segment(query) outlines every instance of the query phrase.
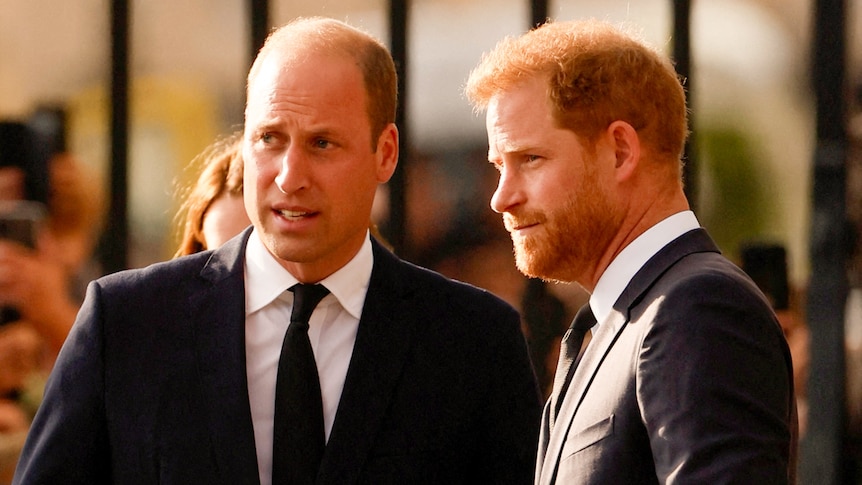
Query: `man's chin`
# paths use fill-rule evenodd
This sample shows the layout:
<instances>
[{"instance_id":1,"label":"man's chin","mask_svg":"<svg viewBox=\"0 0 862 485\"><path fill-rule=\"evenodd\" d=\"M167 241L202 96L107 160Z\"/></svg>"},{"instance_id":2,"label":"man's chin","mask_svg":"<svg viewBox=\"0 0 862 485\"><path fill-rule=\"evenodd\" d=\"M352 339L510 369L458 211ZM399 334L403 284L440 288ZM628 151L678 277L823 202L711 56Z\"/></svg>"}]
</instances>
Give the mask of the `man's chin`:
<instances>
[{"instance_id":1,"label":"man's chin","mask_svg":"<svg viewBox=\"0 0 862 485\"><path fill-rule=\"evenodd\" d=\"M526 276L532 278L544 278L540 267L536 263L535 257L530 256L523 248L515 247L515 261L517 269Z\"/></svg>"},{"instance_id":2,"label":"man's chin","mask_svg":"<svg viewBox=\"0 0 862 485\"><path fill-rule=\"evenodd\" d=\"M262 239L265 246L274 257L285 262L300 263L305 262L313 258L315 251L315 246L304 241L286 237L281 235L277 236L272 236L266 239Z\"/></svg>"},{"instance_id":3,"label":"man's chin","mask_svg":"<svg viewBox=\"0 0 862 485\"><path fill-rule=\"evenodd\" d=\"M515 247L515 262L518 270L527 277L540 279L546 282L563 283L567 283L571 280L566 279L564 275L560 274L560 265L559 261L551 261L546 258L538 258L536 254L531 255L520 248Z\"/></svg>"}]
</instances>

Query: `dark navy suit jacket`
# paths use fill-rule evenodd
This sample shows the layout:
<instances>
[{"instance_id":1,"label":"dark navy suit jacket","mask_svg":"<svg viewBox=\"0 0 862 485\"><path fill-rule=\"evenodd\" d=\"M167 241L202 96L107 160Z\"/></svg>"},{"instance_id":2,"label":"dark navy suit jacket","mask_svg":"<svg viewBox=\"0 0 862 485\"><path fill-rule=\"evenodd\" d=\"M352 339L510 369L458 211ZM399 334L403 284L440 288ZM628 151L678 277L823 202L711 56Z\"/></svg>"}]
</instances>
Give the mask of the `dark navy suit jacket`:
<instances>
[{"instance_id":1,"label":"dark navy suit jacket","mask_svg":"<svg viewBox=\"0 0 862 485\"><path fill-rule=\"evenodd\" d=\"M766 299L748 277L721 254L705 231L699 228L680 236L648 261L633 278L615 304L611 314L597 327L564 397L559 416L551 427L547 406L543 418L536 476L536 484L712 484L727 483L782 484L794 481L797 429L791 359L782 331Z\"/></svg>"},{"instance_id":2,"label":"dark navy suit jacket","mask_svg":"<svg viewBox=\"0 0 862 485\"><path fill-rule=\"evenodd\" d=\"M19 463L15 484L257 484L258 473L247 386L244 338L244 251L248 230L219 249L105 277L90 284L87 297L53 371ZM346 380L317 484L393 483L532 483L541 409L539 393L515 309L489 293L402 261L373 241L374 267Z\"/></svg>"}]
</instances>

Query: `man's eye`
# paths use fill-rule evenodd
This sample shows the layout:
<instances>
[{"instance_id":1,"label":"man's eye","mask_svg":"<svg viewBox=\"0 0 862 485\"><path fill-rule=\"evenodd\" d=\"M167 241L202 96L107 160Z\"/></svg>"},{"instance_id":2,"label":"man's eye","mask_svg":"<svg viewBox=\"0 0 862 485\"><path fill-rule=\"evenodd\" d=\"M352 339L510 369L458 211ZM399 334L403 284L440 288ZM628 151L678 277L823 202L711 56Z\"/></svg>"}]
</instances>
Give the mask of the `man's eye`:
<instances>
[{"instance_id":1,"label":"man's eye","mask_svg":"<svg viewBox=\"0 0 862 485\"><path fill-rule=\"evenodd\" d=\"M315 147L323 149L327 148L331 146L331 142L325 139L316 139L314 142Z\"/></svg>"},{"instance_id":2,"label":"man's eye","mask_svg":"<svg viewBox=\"0 0 862 485\"><path fill-rule=\"evenodd\" d=\"M260 140L264 143L270 143L274 141L274 136L270 133L265 133L260 136Z\"/></svg>"},{"instance_id":3,"label":"man's eye","mask_svg":"<svg viewBox=\"0 0 862 485\"><path fill-rule=\"evenodd\" d=\"M525 157L528 162L533 162L539 160L541 157L537 155L531 155L529 154Z\"/></svg>"}]
</instances>

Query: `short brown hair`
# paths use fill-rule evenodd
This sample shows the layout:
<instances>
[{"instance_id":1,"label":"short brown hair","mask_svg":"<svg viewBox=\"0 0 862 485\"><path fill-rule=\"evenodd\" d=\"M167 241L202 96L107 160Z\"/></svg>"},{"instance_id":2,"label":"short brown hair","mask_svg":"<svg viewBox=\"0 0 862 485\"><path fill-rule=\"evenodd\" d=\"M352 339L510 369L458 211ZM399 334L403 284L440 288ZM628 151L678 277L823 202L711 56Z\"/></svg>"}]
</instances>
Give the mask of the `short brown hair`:
<instances>
[{"instance_id":1,"label":"short brown hair","mask_svg":"<svg viewBox=\"0 0 862 485\"><path fill-rule=\"evenodd\" d=\"M397 102L397 75L393 59L387 48L378 40L369 34L338 20L320 17L300 17L275 30L270 34L257 56L249 72L246 88L251 88L263 61L275 49L288 53L292 51L305 52L322 52L342 55L355 61L363 76L367 99L367 107L371 130L372 150L376 150L376 141L385 128L391 123L395 122Z\"/></svg>"},{"instance_id":2,"label":"short brown hair","mask_svg":"<svg viewBox=\"0 0 862 485\"><path fill-rule=\"evenodd\" d=\"M548 80L548 96L555 110L555 117L560 125L593 142L612 121L621 120L633 126L646 145L662 156L680 158L688 133L684 89L670 61L632 34L605 22L594 20L559 22L550 22L519 37L508 37L499 42L493 51L485 55L479 65L471 72L465 91L476 109L483 110L497 93L509 89L531 76L546 76Z\"/></svg>"}]
</instances>

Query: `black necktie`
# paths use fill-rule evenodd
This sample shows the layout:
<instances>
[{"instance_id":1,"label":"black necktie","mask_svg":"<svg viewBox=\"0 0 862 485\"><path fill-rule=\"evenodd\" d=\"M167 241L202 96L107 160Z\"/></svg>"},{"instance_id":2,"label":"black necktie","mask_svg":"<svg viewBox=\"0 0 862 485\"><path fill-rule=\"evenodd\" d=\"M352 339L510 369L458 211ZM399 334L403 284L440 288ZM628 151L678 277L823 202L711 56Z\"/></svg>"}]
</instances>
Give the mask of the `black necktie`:
<instances>
[{"instance_id":1,"label":"black necktie","mask_svg":"<svg viewBox=\"0 0 862 485\"><path fill-rule=\"evenodd\" d=\"M569 329L564 336L561 345L560 354L554 380L554 385L552 395L550 422L552 427L558 414L566 392L569 386L581 353L585 335L597 322L589 303L580 308Z\"/></svg>"},{"instance_id":2,"label":"black necktie","mask_svg":"<svg viewBox=\"0 0 862 485\"><path fill-rule=\"evenodd\" d=\"M313 484L317 475L325 446L325 433L320 385L315 359L308 335L308 321L315 307L330 291L320 285L297 284L289 289L294 293L294 302L289 326L285 336L279 361L276 387L273 444L273 460L272 481L273 485L292 484Z\"/></svg>"}]
</instances>

